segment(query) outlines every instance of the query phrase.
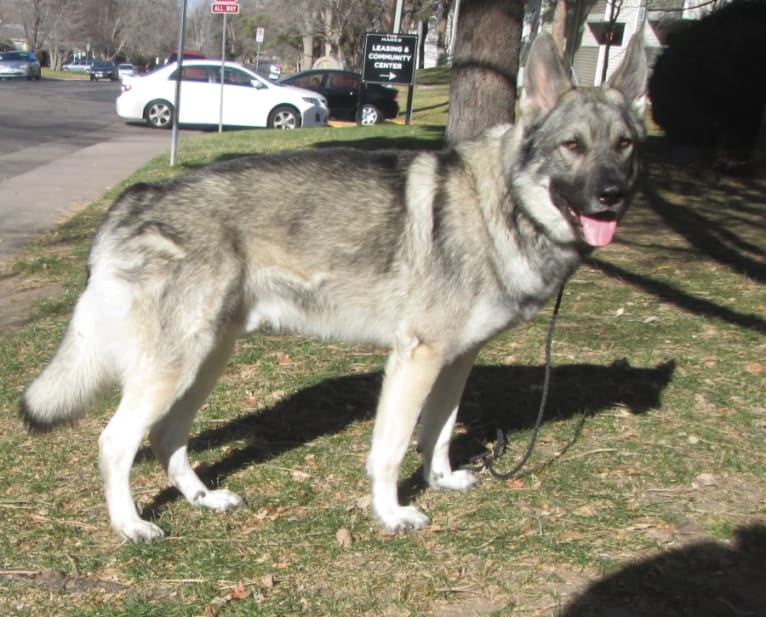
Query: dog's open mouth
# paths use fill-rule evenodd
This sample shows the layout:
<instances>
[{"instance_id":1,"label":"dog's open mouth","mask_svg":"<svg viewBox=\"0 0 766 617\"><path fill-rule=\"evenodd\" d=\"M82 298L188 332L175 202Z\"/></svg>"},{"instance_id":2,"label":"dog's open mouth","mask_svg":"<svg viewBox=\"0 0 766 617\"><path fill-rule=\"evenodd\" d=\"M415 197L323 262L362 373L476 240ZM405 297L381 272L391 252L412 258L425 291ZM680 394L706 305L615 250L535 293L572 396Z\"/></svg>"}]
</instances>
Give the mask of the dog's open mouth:
<instances>
[{"instance_id":1,"label":"dog's open mouth","mask_svg":"<svg viewBox=\"0 0 766 617\"><path fill-rule=\"evenodd\" d=\"M592 247L604 247L613 241L618 225L618 218L615 212L607 211L597 213L585 214L577 211L570 200L565 197L565 192L552 187L551 194L553 203L569 218L572 225L578 226L585 242Z\"/></svg>"},{"instance_id":2,"label":"dog's open mouth","mask_svg":"<svg viewBox=\"0 0 766 617\"><path fill-rule=\"evenodd\" d=\"M587 215L575 212L571 207L569 211L572 217L579 223L584 239L590 246L597 247L606 246L612 242L616 232L618 224L617 218L614 213L608 212L591 215Z\"/></svg>"}]
</instances>

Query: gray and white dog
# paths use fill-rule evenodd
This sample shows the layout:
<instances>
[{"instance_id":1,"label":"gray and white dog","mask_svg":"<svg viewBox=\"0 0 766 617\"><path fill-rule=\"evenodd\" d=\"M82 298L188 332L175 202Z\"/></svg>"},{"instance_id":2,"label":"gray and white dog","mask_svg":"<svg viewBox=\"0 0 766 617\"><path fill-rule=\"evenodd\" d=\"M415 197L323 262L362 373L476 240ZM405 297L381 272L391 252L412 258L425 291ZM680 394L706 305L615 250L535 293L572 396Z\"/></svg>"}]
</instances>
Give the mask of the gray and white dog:
<instances>
[{"instance_id":1,"label":"gray and white dog","mask_svg":"<svg viewBox=\"0 0 766 617\"><path fill-rule=\"evenodd\" d=\"M445 152L325 150L249 157L226 162L170 180L130 187L115 201L98 230L89 255L89 279L64 338L52 361L22 395L21 412L29 426L40 431L79 418L106 386L118 384L123 394L117 410L99 438L100 464L111 525L119 535L138 542L161 538L164 531L139 516L131 492L128 472L146 434L171 483L194 505L224 511L242 505L242 498L226 489L209 490L194 473L186 454L191 421L219 376L238 337L267 324L275 330L390 347L366 469L372 481L372 508L387 530L418 529L429 521L417 508L398 503L398 471L417 423L426 479L431 487L466 490L477 481L469 471L452 469L447 453L461 395L479 348L499 332L533 317L594 247L609 243L633 193L638 173L637 145L642 135L647 67L641 43L633 40L618 71L604 88L574 89L563 68L551 38L541 35L530 50L521 105L523 119L514 126L501 126Z\"/></svg>"}]
</instances>

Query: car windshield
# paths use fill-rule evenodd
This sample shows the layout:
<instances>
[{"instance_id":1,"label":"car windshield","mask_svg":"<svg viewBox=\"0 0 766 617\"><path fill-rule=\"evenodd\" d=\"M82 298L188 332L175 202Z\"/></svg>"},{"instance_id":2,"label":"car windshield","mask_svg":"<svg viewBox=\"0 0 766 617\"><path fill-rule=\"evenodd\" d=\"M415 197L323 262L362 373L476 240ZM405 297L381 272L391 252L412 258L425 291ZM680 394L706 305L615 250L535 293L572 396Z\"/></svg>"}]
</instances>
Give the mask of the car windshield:
<instances>
[{"instance_id":1,"label":"car windshield","mask_svg":"<svg viewBox=\"0 0 766 617\"><path fill-rule=\"evenodd\" d=\"M25 52L15 52L4 52L0 53L0 60L27 60L30 56Z\"/></svg>"},{"instance_id":2,"label":"car windshield","mask_svg":"<svg viewBox=\"0 0 766 617\"><path fill-rule=\"evenodd\" d=\"M111 68L114 64L108 61L96 61L98 62L94 62L93 66L97 68Z\"/></svg>"}]
</instances>

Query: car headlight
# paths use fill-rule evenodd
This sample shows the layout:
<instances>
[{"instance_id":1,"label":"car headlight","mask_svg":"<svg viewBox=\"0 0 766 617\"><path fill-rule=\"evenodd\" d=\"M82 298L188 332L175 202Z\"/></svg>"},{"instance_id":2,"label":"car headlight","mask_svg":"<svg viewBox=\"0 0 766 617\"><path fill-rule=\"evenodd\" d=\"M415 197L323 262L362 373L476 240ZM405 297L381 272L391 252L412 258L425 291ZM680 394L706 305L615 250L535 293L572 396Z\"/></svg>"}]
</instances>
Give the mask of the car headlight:
<instances>
[{"instance_id":1,"label":"car headlight","mask_svg":"<svg viewBox=\"0 0 766 617\"><path fill-rule=\"evenodd\" d=\"M322 106L327 107L327 102L324 97L306 96L301 99L312 105L318 106Z\"/></svg>"}]
</instances>

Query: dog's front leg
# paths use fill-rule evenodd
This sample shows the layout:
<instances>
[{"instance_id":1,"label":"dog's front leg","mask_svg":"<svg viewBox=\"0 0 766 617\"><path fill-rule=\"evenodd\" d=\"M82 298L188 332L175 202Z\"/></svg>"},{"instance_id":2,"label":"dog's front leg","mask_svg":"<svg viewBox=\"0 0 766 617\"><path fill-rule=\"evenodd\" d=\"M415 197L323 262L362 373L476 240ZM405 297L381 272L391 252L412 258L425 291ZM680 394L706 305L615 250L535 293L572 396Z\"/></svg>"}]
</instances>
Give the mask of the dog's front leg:
<instances>
[{"instance_id":1,"label":"dog's front leg","mask_svg":"<svg viewBox=\"0 0 766 617\"><path fill-rule=\"evenodd\" d=\"M371 449L367 464L367 471L372 481L372 506L375 514L385 529L392 531L423 528L429 519L414 506L400 506L398 498L398 483L399 469L406 452L419 415L442 367L442 354L418 340L416 336L398 332L396 346L389 357L374 427Z\"/></svg>"},{"instance_id":2,"label":"dog's front leg","mask_svg":"<svg viewBox=\"0 0 766 617\"><path fill-rule=\"evenodd\" d=\"M436 488L456 490L466 490L477 483L477 478L467 470L453 470L449 458L449 449L459 405L466 382L478 352L478 348L466 352L443 368L426 402L421 415L418 445L423 459L424 477L430 486Z\"/></svg>"}]
</instances>

